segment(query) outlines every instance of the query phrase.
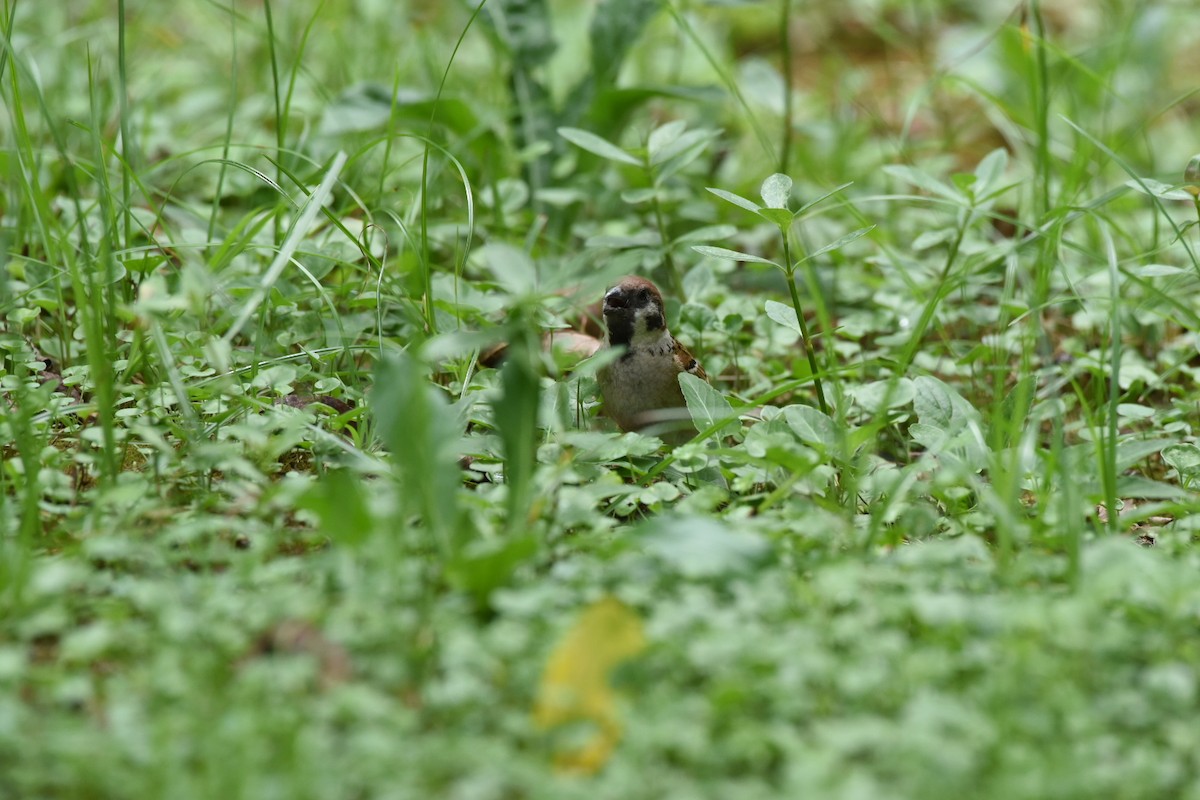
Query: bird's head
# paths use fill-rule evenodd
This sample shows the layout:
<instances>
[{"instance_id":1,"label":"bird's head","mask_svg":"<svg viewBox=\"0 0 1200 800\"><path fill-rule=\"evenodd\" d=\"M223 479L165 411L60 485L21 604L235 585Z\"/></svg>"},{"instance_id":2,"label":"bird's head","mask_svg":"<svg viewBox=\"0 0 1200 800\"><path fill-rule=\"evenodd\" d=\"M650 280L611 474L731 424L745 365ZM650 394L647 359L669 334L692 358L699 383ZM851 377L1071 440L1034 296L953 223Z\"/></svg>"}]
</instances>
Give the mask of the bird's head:
<instances>
[{"instance_id":1,"label":"bird's head","mask_svg":"<svg viewBox=\"0 0 1200 800\"><path fill-rule=\"evenodd\" d=\"M663 299L659 290L650 280L637 276L626 276L605 293L603 305L603 312L608 332L609 345L630 345L636 342L660 338L666 329Z\"/></svg>"}]
</instances>

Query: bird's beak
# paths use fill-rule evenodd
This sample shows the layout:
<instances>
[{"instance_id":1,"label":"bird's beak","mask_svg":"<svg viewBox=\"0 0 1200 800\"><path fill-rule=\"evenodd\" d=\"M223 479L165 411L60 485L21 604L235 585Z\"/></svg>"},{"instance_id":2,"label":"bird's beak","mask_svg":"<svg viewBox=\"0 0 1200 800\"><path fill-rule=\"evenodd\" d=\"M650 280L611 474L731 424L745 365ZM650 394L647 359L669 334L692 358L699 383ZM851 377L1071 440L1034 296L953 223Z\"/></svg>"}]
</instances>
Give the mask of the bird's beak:
<instances>
[{"instance_id":1,"label":"bird's beak","mask_svg":"<svg viewBox=\"0 0 1200 800\"><path fill-rule=\"evenodd\" d=\"M629 313L627 293L619 287L614 287L607 292L604 299L603 312L606 316L614 314Z\"/></svg>"}]
</instances>

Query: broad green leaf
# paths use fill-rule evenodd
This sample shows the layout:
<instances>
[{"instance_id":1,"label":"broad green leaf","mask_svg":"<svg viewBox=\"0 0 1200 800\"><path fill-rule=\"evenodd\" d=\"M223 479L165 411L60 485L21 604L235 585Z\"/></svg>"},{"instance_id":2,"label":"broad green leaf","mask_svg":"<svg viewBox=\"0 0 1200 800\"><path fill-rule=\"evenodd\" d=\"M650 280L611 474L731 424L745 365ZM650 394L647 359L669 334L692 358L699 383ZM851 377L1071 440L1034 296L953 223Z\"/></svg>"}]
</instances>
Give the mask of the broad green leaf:
<instances>
[{"instance_id":1,"label":"broad green leaf","mask_svg":"<svg viewBox=\"0 0 1200 800\"><path fill-rule=\"evenodd\" d=\"M321 532L338 545L358 546L368 539L376 524L367 503L368 489L361 476L346 468L328 470L318 478L315 484L310 486L300 500L297 506L317 514Z\"/></svg>"},{"instance_id":2,"label":"broad green leaf","mask_svg":"<svg viewBox=\"0 0 1200 800\"><path fill-rule=\"evenodd\" d=\"M626 151L599 136L581 129L566 127L559 127L558 131L559 135L578 147L608 160L635 166L642 166L642 162Z\"/></svg>"},{"instance_id":3,"label":"broad green leaf","mask_svg":"<svg viewBox=\"0 0 1200 800\"><path fill-rule=\"evenodd\" d=\"M758 214L760 207L752 201L731 192L710 187L707 187L707 191L722 199L753 213Z\"/></svg>"},{"instance_id":4,"label":"broad green leaf","mask_svg":"<svg viewBox=\"0 0 1200 800\"><path fill-rule=\"evenodd\" d=\"M521 180L513 178L503 178L494 186L484 186L479 195L481 202L489 208L499 207L507 213L514 213L525 206L530 196L530 191L527 183ZM541 195L538 199L544 199Z\"/></svg>"},{"instance_id":5,"label":"broad green leaf","mask_svg":"<svg viewBox=\"0 0 1200 800\"><path fill-rule=\"evenodd\" d=\"M250 383L256 388L269 389L280 395L285 395L292 392L292 384L298 376L299 372L295 367L287 364L276 364L262 369Z\"/></svg>"},{"instance_id":6,"label":"broad green leaf","mask_svg":"<svg viewBox=\"0 0 1200 800\"><path fill-rule=\"evenodd\" d=\"M761 263L778 267L779 265L767 259L746 253L713 246L701 245L692 246L693 250L704 255L725 260L745 262Z\"/></svg>"},{"instance_id":7,"label":"broad green leaf","mask_svg":"<svg viewBox=\"0 0 1200 800\"><path fill-rule=\"evenodd\" d=\"M601 463L610 463L633 456L648 456L658 451L658 444L653 438L634 433L626 433L620 436L615 436L609 432L595 431L565 431L562 435L562 442L572 448L574 460Z\"/></svg>"},{"instance_id":8,"label":"broad green leaf","mask_svg":"<svg viewBox=\"0 0 1200 800\"><path fill-rule=\"evenodd\" d=\"M471 256L472 261L482 265L492 276L496 283L512 294L517 295L529 294L535 290L537 281L536 270L533 260L527 252L503 241L492 241L478 248Z\"/></svg>"},{"instance_id":9,"label":"broad green leaf","mask_svg":"<svg viewBox=\"0 0 1200 800\"><path fill-rule=\"evenodd\" d=\"M1119 403L1117 406L1117 412L1119 416L1134 419L1151 419L1155 414L1157 410L1152 407L1139 404L1127 403Z\"/></svg>"},{"instance_id":10,"label":"broad green leaf","mask_svg":"<svg viewBox=\"0 0 1200 800\"><path fill-rule=\"evenodd\" d=\"M1116 467L1118 471L1126 470L1145 458L1151 455L1158 453L1171 442L1163 438L1145 439L1134 436L1118 443L1116 457ZM1086 445L1092 449L1094 454L1094 446Z\"/></svg>"},{"instance_id":11,"label":"broad green leaf","mask_svg":"<svg viewBox=\"0 0 1200 800\"><path fill-rule=\"evenodd\" d=\"M441 548L444 556L453 553L462 537L468 532L461 505L455 500L461 484L461 471L458 464L459 448L463 433L463 422L450 407L443 392L429 382L426 369L407 353L403 351L380 361L376 367L374 385L367 399L400 478L401 496L412 513L420 515L433 540L430 545Z\"/></svg>"},{"instance_id":12,"label":"broad green leaf","mask_svg":"<svg viewBox=\"0 0 1200 800\"><path fill-rule=\"evenodd\" d=\"M764 180L760 189L760 194L767 209L787 210L793 182L789 176L781 173L775 173Z\"/></svg>"},{"instance_id":13,"label":"broad green leaf","mask_svg":"<svg viewBox=\"0 0 1200 800\"><path fill-rule=\"evenodd\" d=\"M1154 480L1138 475L1120 475L1117 480L1116 497L1133 497L1145 500L1193 501L1195 497L1194 492L1168 482Z\"/></svg>"},{"instance_id":14,"label":"broad green leaf","mask_svg":"<svg viewBox=\"0 0 1200 800\"><path fill-rule=\"evenodd\" d=\"M515 572L524 564L535 558L539 550L540 540L534 535L514 529L504 536L475 539L469 542L452 558L446 561L446 577L453 587L473 597L480 608L486 608L490 598L496 590L509 584Z\"/></svg>"},{"instance_id":15,"label":"broad green leaf","mask_svg":"<svg viewBox=\"0 0 1200 800\"><path fill-rule=\"evenodd\" d=\"M817 445L829 450L835 449L838 445L838 437L834 421L817 409L803 405L791 405L783 409L784 417L791 429L802 442L809 445Z\"/></svg>"},{"instance_id":16,"label":"broad green leaf","mask_svg":"<svg viewBox=\"0 0 1200 800\"><path fill-rule=\"evenodd\" d=\"M765 312L768 318L801 335L803 334L795 310L792 306L781 303L777 301L767 300L765 304Z\"/></svg>"},{"instance_id":17,"label":"broad green leaf","mask_svg":"<svg viewBox=\"0 0 1200 800\"><path fill-rule=\"evenodd\" d=\"M503 447L505 469L504 478L508 491L506 495L508 526L511 533L527 528L529 507L534 495L533 476L537 462L536 455L539 438L537 425L541 391L538 363L538 356L541 346L537 336L524 333L509 343L505 360L501 370L501 393L492 396L491 403L495 422ZM526 331L533 330L533 324L519 326Z\"/></svg>"},{"instance_id":18,"label":"broad green leaf","mask_svg":"<svg viewBox=\"0 0 1200 800\"><path fill-rule=\"evenodd\" d=\"M881 380L847 387L847 392L854 401L865 410L875 415L883 410L880 406L887 400L889 409L906 405L913 400L915 393L911 380L907 378L899 378L893 389L891 380Z\"/></svg>"},{"instance_id":19,"label":"broad green leaf","mask_svg":"<svg viewBox=\"0 0 1200 800\"><path fill-rule=\"evenodd\" d=\"M697 429L702 432L720 423L720 430L736 423L737 417L727 398L707 382L689 373L684 372L679 374L678 379L688 410Z\"/></svg>"},{"instance_id":20,"label":"broad green leaf","mask_svg":"<svg viewBox=\"0 0 1200 800\"><path fill-rule=\"evenodd\" d=\"M636 495L638 502L649 507L658 507L665 503L675 502L682 495L682 491L675 484L668 481L658 481L645 488Z\"/></svg>"},{"instance_id":21,"label":"broad green leaf","mask_svg":"<svg viewBox=\"0 0 1200 800\"><path fill-rule=\"evenodd\" d=\"M914 408L921 424L928 425L941 430L954 433L970 422L980 423L980 413L962 398L953 388L936 378L929 376L920 376L912 380L914 394Z\"/></svg>"},{"instance_id":22,"label":"broad green leaf","mask_svg":"<svg viewBox=\"0 0 1200 800\"><path fill-rule=\"evenodd\" d=\"M686 272L683 278L684 297L696 297L703 296L716 287L717 283L713 268L706 262L701 262Z\"/></svg>"},{"instance_id":23,"label":"broad green leaf","mask_svg":"<svg viewBox=\"0 0 1200 800\"><path fill-rule=\"evenodd\" d=\"M770 544L760 536L729 527L710 517L688 516L666 516L648 521L639 526L633 535L640 545L686 577L696 579L747 571L762 561L770 553Z\"/></svg>"},{"instance_id":24,"label":"broad green leaf","mask_svg":"<svg viewBox=\"0 0 1200 800\"><path fill-rule=\"evenodd\" d=\"M973 472L978 472L986 466L985 462L988 450L977 426L965 427L953 431L933 425L922 423L914 423L909 426L908 433L912 440L930 453L937 455L944 466L957 464L965 467Z\"/></svg>"},{"instance_id":25,"label":"broad green leaf","mask_svg":"<svg viewBox=\"0 0 1200 800\"><path fill-rule=\"evenodd\" d=\"M482 124L473 110L478 107L462 99L450 96L435 97L426 91L403 87L394 93L385 85L367 82L353 85L343 91L326 105L316 126L317 135L330 138L355 133L384 129L389 121L422 122L427 124L435 110L437 123L461 135L480 128Z\"/></svg>"},{"instance_id":26,"label":"broad green leaf","mask_svg":"<svg viewBox=\"0 0 1200 800\"><path fill-rule=\"evenodd\" d=\"M1181 443L1168 446L1161 451L1162 460L1176 470L1184 484L1194 484L1200 476L1200 447L1192 443Z\"/></svg>"}]
</instances>

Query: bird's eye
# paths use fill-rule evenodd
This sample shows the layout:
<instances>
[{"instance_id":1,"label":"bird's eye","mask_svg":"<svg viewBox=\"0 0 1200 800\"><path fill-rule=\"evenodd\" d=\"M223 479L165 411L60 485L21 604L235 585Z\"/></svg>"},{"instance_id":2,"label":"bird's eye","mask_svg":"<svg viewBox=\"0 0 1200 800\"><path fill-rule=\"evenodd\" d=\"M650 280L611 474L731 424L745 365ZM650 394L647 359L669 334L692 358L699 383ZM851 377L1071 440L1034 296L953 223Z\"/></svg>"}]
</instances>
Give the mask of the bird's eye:
<instances>
[{"instance_id":1,"label":"bird's eye","mask_svg":"<svg viewBox=\"0 0 1200 800\"><path fill-rule=\"evenodd\" d=\"M650 297L650 294L648 290L643 288L638 291L638 298L641 303L645 303L649 301Z\"/></svg>"}]
</instances>

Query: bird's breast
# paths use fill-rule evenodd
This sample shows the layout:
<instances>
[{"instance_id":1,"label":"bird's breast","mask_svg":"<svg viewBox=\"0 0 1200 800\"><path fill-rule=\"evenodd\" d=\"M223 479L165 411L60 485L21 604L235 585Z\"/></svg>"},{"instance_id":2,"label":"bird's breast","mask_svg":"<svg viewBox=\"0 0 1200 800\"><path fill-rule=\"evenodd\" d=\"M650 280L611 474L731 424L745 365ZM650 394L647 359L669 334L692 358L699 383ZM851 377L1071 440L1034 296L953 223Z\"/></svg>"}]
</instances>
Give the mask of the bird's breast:
<instances>
[{"instance_id":1,"label":"bird's breast","mask_svg":"<svg viewBox=\"0 0 1200 800\"><path fill-rule=\"evenodd\" d=\"M647 424L648 412L684 407L684 401L677 379L679 369L669 348L656 347L630 350L617 360L603 367L598 373L597 378L606 413L624 430L634 430Z\"/></svg>"}]
</instances>

